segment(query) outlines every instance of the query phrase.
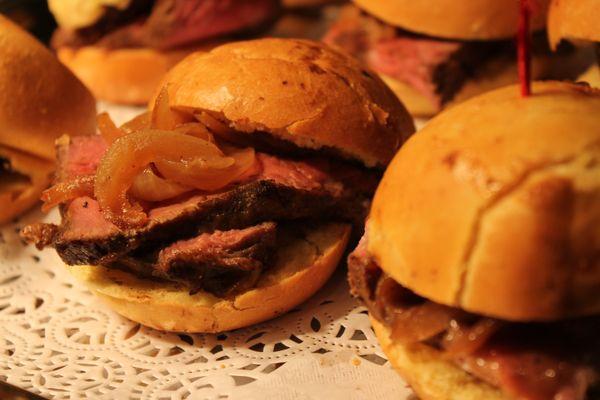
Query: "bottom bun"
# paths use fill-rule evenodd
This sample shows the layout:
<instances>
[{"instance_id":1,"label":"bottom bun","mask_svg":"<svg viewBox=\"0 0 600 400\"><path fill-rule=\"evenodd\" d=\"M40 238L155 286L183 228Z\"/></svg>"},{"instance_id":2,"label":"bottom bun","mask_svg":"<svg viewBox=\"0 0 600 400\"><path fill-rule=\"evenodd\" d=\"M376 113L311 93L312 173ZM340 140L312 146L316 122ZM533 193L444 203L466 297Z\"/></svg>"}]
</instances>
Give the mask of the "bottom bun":
<instances>
[{"instance_id":1,"label":"bottom bun","mask_svg":"<svg viewBox=\"0 0 600 400\"><path fill-rule=\"evenodd\" d=\"M57 49L57 56L91 91L97 99L123 104L144 105L148 103L167 71L191 52L202 50L208 51L213 46L184 48L167 51L163 51L147 48L136 48L108 49L99 47L89 46L76 49L65 47Z\"/></svg>"},{"instance_id":2,"label":"bottom bun","mask_svg":"<svg viewBox=\"0 0 600 400\"><path fill-rule=\"evenodd\" d=\"M507 400L511 399L498 389L476 378L447 360L444 360L439 352L422 344L416 344L408 346L393 342L390 338L390 330L371 316L371 322L383 350L394 367L422 400Z\"/></svg>"},{"instance_id":3,"label":"bottom bun","mask_svg":"<svg viewBox=\"0 0 600 400\"><path fill-rule=\"evenodd\" d=\"M518 82L518 65L511 57L502 57L493 59L483 65L477 72L476 76L465 83L452 100L445 107L460 103L477 95ZM551 78L558 79L572 79L584 70L590 62L590 56L587 48L563 55L533 55L532 60L532 80L547 79ZM400 99L413 116L422 117L430 117L441 111L440 107L411 86L386 75L380 74L381 77Z\"/></svg>"},{"instance_id":4,"label":"bottom bun","mask_svg":"<svg viewBox=\"0 0 600 400\"><path fill-rule=\"evenodd\" d=\"M275 265L263 274L254 288L230 298L219 298L205 292L190 295L187 288L171 283L156 282L137 278L130 274L117 270L91 266L68 266L69 271L118 313L131 320L156 329L166 331L215 333L244 327L276 317L290 310L310 297L324 285L336 268L346 248L351 229L348 225L331 223L308 229L299 228L292 237L284 238L275 256Z\"/></svg>"},{"instance_id":5,"label":"bottom bun","mask_svg":"<svg viewBox=\"0 0 600 400\"><path fill-rule=\"evenodd\" d=\"M0 225L9 222L38 203L42 192L50 185L54 168L54 164L36 157L0 145L0 158L7 159L12 171L6 176L0 170Z\"/></svg>"}]
</instances>

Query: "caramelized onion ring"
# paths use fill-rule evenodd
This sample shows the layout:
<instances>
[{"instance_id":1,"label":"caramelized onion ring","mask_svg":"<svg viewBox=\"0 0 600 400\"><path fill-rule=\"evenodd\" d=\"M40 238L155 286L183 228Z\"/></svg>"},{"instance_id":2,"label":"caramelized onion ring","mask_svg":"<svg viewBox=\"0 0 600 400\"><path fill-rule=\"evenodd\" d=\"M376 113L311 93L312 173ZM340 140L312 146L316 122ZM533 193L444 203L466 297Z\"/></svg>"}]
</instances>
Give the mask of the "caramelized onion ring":
<instances>
[{"instance_id":1,"label":"caramelized onion ring","mask_svg":"<svg viewBox=\"0 0 600 400\"><path fill-rule=\"evenodd\" d=\"M415 306L394 315L391 338L403 344L408 344L425 341L445 331L454 317L453 311L451 308L431 302L426 302L421 305Z\"/></svg>"},{"instance_id":2,"label":"caramelized onion ring","mask_svg":"<svg viewBox=\"0 0 600 400\"><path fill-rule=\"evenodd\" d=\"M478 320L475 324L471 325L456 320L452 320L446 333L442 341L442 347L446 350L446 354L451 357L458 356L465 356L473 353L486 343L489 339L500 327L500 322L489 318L483 318Z\"/></svg>"},{"instance_id":3,"label":"caramelized onion ring","mask_svg":"<svg viewBox=\"0 0 600 400\"><path fill-rule=\"evenodd\" d=\"M137 199L152 202L163 201L175 197L192 190L191 187L184 186L162 178L156 175L151 168L146 168L136 177L130 189L130 194Z\"/></svg>"},{"instance_id":4,"label":"caramelized onion ring","mask_svg":"<svg viewBox=\"0 0 600 400\"><path fill-rule=\"evenodd\" d=\"M218 119L205 111L202 111L194 114L195 118L199 121L205 126L212 132L218 135L225 136L234 132L235 131L223 122Z\"/></svg>"},{"instance_id":5,"label":"caramelized onion ring","mask_svg":"<svg viewBox=\"0 0 600 400\"><path fill-rule=\"evenodd\" d=\"M246 173L255 163L255 154L253 148L230 150L227 157L209 160L198 158L192 160L180 162L175 162L167 160L158 160L154 163L159 172L166 178L177 183L198 189L208 191L213 191L222 188L238 179Z\"/></svg>"},{"instance_id":6,"label":"caramelized onion ring","mask_svg":"<svg viewBox=\"0 0 600 400\"><path fill-rule=\"evenodd\" d=\"M116 140L103 157L97 170L94 192L101 208L107 219L122 228L126 228L143 225L148 218L139 204L130 202L127 193L137 175L145 169L150 163L158 161L166 161L179 162L201 158L210 162L225 156L213 143L180 133L156 130L146 130L132 133Z\"/></svg>"},{"instance_id":7,"label":"caramelized onion ring","mask_svg":"<svg viewBox=\"0 0 600 400\"><path fill-rule=\"evenodd\" d=\"M214 137L210 131L201 123L196 123L190 122L192 123L185 123L178 126L173 131L196 137L201 139L206 140L212 143L216 143Z\"/></svg>"},{"instance_id":8,"label":"caramelized onion ring","mask_svg":"<svg viewBox=\"0 0 600 400\"><path fill-rule=\"evenodd\" d=\"M101 135L109 145L117 139L125 134L125 132L117 127L112 120L108 113L104 112L97 115L97 124Z\"/></svg>"},{"instance_id":9,"label":"caramelized onion ring","mask_svg":"<svg viewBox=\"0 0 600 400\"><path fill-rule=\"evenodd\" d=\"M43 201L42 210L43 212L47 212L56 205L63 203L78 197L87 196L92 197L94 192L94 175L88 175L86 176L81 176L71 180L59 183L47 189L42 193L41 200Z\"/></svg>"},{"instance_id":10,"label":"caramelized onion ring","mask_svg":"<svg viewBox=\"0 0 600 400\"><path fill-rule=\"evenodd\" d=\"M157 97L152 111L151 120L151 127L155 129L166 130L172 130L177 127L177 126L194 120L192 116L174 110L170 107L167 89L164 86L163 88Z\"/></svg>"},{"instance_id":11,"label":"caramelized onion ring","mask_svg":"<svg viewBox=\"0 0 600 400\"><path fill-rule=\"evenodd\" d=\"M135 131L146 129L150 128L151 119L151 115L149 112L145 112L135 117L131 120L123 124L120 128L123 131L127 134L131 133Z\"/></svg>"}]
</instances>

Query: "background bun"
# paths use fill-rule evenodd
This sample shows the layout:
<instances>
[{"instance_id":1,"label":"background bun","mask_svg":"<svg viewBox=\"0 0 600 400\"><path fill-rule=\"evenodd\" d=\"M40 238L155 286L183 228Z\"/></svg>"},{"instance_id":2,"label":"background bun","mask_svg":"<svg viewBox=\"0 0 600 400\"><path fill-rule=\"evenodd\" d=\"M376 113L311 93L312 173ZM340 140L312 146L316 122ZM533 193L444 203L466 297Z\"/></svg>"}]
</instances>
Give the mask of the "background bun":
<instances>
[{"instance_id":1,"label":"background bun","mask_svg":"<svg viewBox=\"0 0 600 400\"><path fill-rule=\"evenodd\" d=\"M574 39L600 42L600 5L597 0L553 0L550 9L548 17L548 32L550 43L554 49L562 39Z\"/></svg>"},{"instance_id":2,"label":"background bun","mask_svg":"<svg viewBox=\"0 0 600 400\"><path fill-rule=\"evenodd\" d=\"M240 132L264 132L306 148L333 148L349 158L358 159L368 166L386 166L400 145L414 130L412 119L398 99L376 74L362 68L357 61L320 43L305 40L281 39L262 39L223 45L206 54L196 53L191 55L170 71L163 84L167 86L172 107L187 110L203 110L228 123Z\"/></svg>"},{"instance_id":3,"label":"background bun","mask_svg":"<svg viewBox=\"0 0 600 400\"><path fill-rule=\"evenodd\" d=\"M355 5L389 24L411 31L438 37L467 40L483 40L509 38L515 35L517 31L518 13L518 2L511 0L432 0L426 1L404 0L354 0ZM546 13L550 0L537 0L540 8L532 20L533 29L542 29L545 25Z\"/></svg>"},{"instance_id":4,"label":"background bun","mask_svg":"<svg viewBox=\"0 0 600 400\"><path fill-rule=\"evenodd\" d=\"M127 273L98 266L68 266L69 271L116 311L129 319L159 330L183 332L220 332L244 327L276 317L298 305L310 297L323 286L336 268L343 254L349 238L350 229L348 225L331 223L307 231L305 237L290 241L278 249L275 265L262 275L256 287L232 298L218 298L205 292L189 295L189 290L174 284L157 283L144 279L138 279Z\"/></svg>"},{"instance_id":5,"label":"background bun","mask_svg":"<svg viewBox=\"0 0 600 400\"><path fill-rule=\"evenodd\" d=\"M431 300L480 314L516 321L551 320L600 312L600 263L598 259L600 246L600 91L581 85L555 82L533 83L533 96L520 98L518 86L512 86L482 95L447 110L432 120L403 146L388 168L376 193L368 223L369 250L383 269L402 285Z\"/></svg>"},{"instance_id":6,"label":"background bun","mask_svg":"<svg viewBox=\"0 0 600 400\"><path fill-rule=\"evenodd\" d=\"M447 360L431 347L418 343L408 346L390 341L390 331L373 317L371 322L381 347L394 367L422 400L511 400L498 389L476 378Z\"/></svg>"},{"instance_id":7,"label":"background bun","mask_svg":"<svg viewBox=\"0 0 600 400\"><path fill-rule=\"evenodd\" d=\"M94 98L81 82L58 61L53 54L34 38L4 17L0 17L0 146L11 147L44 159L54 160L54 140L62 134L79 135L94 133L96 112Z\"/></svg>"},{"instance_id":8,"label":"background bun","mask_svg":"<svg viewBox=\"0 0 600 400\"><path fill-rule=\"evenodd\" d=\"M64 47L57 49L58 58L77 75L93 93L97 99L123 104L140 105L148 103L167 71L193 51L199 51L199 48L186 48L167 51L163 51L147 48L135 48L109 49L91 46L76 49Z\"/></svg>"}]
</instances>

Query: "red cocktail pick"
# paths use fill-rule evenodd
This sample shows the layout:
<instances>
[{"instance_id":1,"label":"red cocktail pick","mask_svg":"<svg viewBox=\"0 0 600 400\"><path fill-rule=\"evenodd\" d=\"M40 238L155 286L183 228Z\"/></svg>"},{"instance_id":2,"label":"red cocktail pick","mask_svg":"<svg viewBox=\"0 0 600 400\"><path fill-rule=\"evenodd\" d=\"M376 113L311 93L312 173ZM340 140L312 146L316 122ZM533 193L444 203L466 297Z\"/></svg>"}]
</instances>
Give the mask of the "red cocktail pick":
<instances>
[{"instance_id":1,"label":"red cocktail pick","mask_svg":"<svg viewBox=\"0 0 600 400\"><path fill-rule=\"evenodd\" d=\"M518 71L521 90L521 94L524 98L531 94L531 46L530 23L531 16L534 10L533 0L520 0L519 22L517 39L518 59Z\"/></svg>"}]
</instances>

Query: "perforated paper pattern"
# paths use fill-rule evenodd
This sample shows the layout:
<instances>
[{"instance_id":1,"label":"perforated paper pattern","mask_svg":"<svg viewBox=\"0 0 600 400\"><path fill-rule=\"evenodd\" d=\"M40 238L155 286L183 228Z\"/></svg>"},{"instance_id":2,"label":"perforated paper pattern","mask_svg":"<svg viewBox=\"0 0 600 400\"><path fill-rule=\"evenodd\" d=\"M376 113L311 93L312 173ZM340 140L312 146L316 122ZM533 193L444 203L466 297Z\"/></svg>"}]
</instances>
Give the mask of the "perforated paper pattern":
<instances>
[{"instance_id":1,"label":"perforated paper pattern","mask_svg":"<svg viewBox=\"0 0 600 400\"><path fill-rule=\"evenodd\" d=\"M0 379L50 398L63 399L403 399L411 398L411 392L392 369L378 345L364 309L349 296L344 271L340 271L315 297L283 317L251 327L219 335L196 335L164 333L140 326L115 314L72 279L53 250L38 251L19 240L18 230L27 223L40 218L55 221L59 218L56 212L46 216L34 211L21 220L0 229ZM135 114L135 109L108 107L119 123Z\"/></svg>"}]
</instances>

